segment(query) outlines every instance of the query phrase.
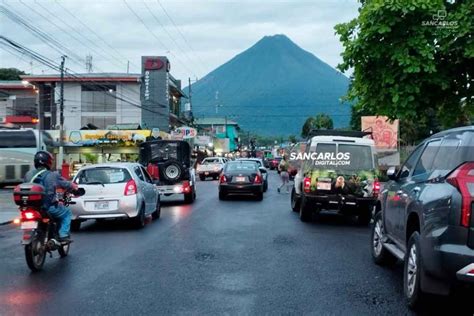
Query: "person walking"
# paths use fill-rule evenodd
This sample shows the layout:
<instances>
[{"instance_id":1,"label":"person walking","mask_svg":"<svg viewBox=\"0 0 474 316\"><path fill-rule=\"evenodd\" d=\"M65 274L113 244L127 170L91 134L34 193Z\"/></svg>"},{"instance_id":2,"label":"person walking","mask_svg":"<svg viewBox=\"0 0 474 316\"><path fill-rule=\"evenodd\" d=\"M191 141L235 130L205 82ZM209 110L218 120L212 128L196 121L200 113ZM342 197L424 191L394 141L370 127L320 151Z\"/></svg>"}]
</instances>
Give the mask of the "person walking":
<instances>
[{"instance_id":1,"label":"person walking","mask_svg":"<svg viewBox=\"0 0 474 316\"><path fill-rule=\"evenodd\" d=\"M289 193L289 185L288 187L289 182L288 163L285 155L283 157L278 166L278 169L280 173L280 177L282 182L280 186L277 190L278 190L278 193L280 193L282 188L286 187L286 193Z\"/></svg>"}]
</instances>

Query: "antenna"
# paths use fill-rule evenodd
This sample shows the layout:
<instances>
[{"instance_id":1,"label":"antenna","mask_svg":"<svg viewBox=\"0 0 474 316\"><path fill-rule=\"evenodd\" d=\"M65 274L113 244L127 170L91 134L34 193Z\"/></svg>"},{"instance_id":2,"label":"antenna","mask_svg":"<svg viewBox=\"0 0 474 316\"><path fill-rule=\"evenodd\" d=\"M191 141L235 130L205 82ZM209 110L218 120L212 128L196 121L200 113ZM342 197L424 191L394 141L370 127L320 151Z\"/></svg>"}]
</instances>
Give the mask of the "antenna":
<instances>
[{"instance_id":1,"label":"antenna","mask_svg":"<svg viewBox=\"0 0 474 316\"><path fill-rule=\"evenodd\" d=\"M93 68L92 59L93 59L92 54L91 56L90 54L86 56L86 69L87 73L91 73L93 72Z\"/></svg>"}]
</instances>

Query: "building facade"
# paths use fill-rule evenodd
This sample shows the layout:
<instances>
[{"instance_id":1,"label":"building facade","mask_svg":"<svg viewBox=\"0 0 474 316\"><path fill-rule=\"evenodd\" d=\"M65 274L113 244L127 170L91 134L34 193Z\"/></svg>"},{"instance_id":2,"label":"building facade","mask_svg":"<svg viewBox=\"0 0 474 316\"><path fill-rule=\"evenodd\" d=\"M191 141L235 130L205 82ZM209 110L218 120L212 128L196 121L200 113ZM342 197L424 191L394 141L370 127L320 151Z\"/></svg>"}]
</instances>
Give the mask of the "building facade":
<instances>
[{"instance_id":1,"label":"building facade","mask_svg":"<svg viewBox=\"0 0 474 316\"><path fill-rule=\"evenodd\" d=\"M229 138L229 151L234 151L238 149L239 143L239 133L240 128L237 122L224 118L195 118L194 123L200 132L204 133L219 139Z\"/></svg>"},{"instance_id":2,"label":"building facade","mask_svg":"<svg viewBox=\"0 0 474 316\"><path fill-rule=\"evenodd\" d=\"M0 81L0 123L7 123L16 124L25 127L30 127L36 124L38 116L37 111L37 91L33 85L24 82L17 80L19 81Z\"/></svg>"}]
</instances>

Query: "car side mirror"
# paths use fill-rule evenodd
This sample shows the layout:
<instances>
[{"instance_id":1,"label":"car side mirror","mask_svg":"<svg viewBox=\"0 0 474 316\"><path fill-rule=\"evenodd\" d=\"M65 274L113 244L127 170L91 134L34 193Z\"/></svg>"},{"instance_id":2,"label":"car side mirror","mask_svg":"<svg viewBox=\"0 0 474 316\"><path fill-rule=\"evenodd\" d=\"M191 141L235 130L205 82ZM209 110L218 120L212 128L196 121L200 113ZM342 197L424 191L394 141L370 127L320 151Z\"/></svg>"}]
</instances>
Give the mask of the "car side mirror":
<instances>
[{"instance_id":1,"label":"car side mirror","mask_svg":"<svg viewBox=\"0 0 474 316\"><path fill-rule=\"evenodd\" d=\"M397 178L397 171L396 167L390 167L387 171L387 177L391 180L396 180Z\"/></svg>"}]
</instances>

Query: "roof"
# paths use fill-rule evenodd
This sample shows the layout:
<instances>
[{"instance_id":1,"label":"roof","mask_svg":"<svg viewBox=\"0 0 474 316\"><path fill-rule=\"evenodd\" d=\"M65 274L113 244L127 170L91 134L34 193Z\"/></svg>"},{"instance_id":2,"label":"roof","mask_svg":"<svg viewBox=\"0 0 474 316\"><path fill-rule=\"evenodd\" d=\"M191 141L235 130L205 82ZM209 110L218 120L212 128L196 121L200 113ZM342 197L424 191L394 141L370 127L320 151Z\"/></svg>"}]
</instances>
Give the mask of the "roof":
<instances>
[{"instance_id":1,"label":"roof","mask_svg":"<svg viewBox=\"0 0 474 316\"><path fill-rule=\"evenodd\" d=\"M0 89L16 89L33 90L34 88L34 86L28 83L24 84L21 80L0 80Z\"/></svg>"},{"instance_id":2,"label":"roof","mask_svg":"<svg viewBox=\"0 0 474 316\"><path fill-rule=\"evenodd\" d=\"M105 128L108 130L141 130L141 128L140 124L134 124L118 123L120 124L109 125Z\"/></svg>"},{"instance_id":3,"label":"roof","mask_svg":"<svg viewBox=\"0 0 474 316\"><path fill-rule=\"evenodd\" d=\"M124 82L139 82L141 79L141 74L121 73L84 73L80 74L75 74L72 76L65 75L64 81L69 82L74 82L83 80L92 81L105 82L103 81ZM42 75L21 75L20 77L25 80L32 82L56 82L61 80L61 79L59 74L44 74Z\"/></svg>"},{"instance_id":4,"label":"roof","mask_svg":"<svg viewBox=\"0 0 474 316\"><path fill-rule=\"evenodd\" d=\"M219 117L217 118L195 118L194 123L197 125L226 125L224 124L231 125L237 125L239 124L235 121L228 119L227 120L223 117Z\"/></svg>"},{"instance_id":5,"label":"roof","mask_svg":"<svg viewBox=\"0 0 474 316\"><path fill-rule=\"evenodd\" d=\"M472 126L466 126L454 128L442 131L437 133L433 135L426 139L431 139L445 136L451 133L467 132L467 131L471 132L474 131L474 125L470 125Z\"/></svg>"}]
</instances>

